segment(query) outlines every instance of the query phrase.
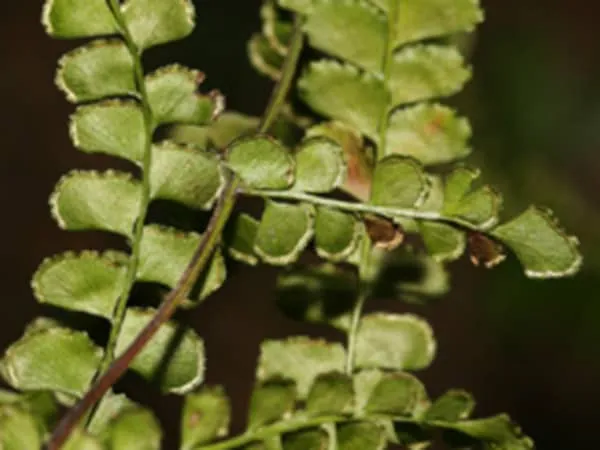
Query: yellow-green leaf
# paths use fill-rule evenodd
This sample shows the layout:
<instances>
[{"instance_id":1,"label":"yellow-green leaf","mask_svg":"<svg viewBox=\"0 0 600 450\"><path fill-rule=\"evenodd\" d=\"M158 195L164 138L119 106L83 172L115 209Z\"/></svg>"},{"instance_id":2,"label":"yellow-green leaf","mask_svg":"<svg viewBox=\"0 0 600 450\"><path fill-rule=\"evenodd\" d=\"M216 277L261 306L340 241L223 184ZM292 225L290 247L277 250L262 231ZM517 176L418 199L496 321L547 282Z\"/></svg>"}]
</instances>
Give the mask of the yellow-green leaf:
<instances>
[{"instance_id":1,"label":"yellow-green leaf","mask_svg":"<svg viewBox=\"0 0 600 450\"><path fill-rule=\"evenodd\" d=\"M144 49L186 37L192 32L194 25L195 10L193 4L190 0L127 0L122 7L126 22L135 43L140 49Z\"/></svg>"},{"instance_id":2,"label":"yellow-green leaf","mask_svg":"<svg viewBox=\"0 0 600 450\"><path fill-rule=\"evenodd\" d=\"M464 231L458 229L443 223L427 221L421 221L419 224L419 232L422 237L428 253L435 260L439 262L453 261L459 258L464 252L466 248L466 237Z\"/></svg>"},{"instance_id":3,"label":"yellow-green leaf","mask_svg":"<svg viewBox=\"0 0 600 450\"><path fill-rule=\"evenodd\" d=\"M54 37L61 38L80 38L114 34L118 32L118 26L107 4L106 0L87 0L82 2L81 0L46 0L43 10L42 21L48 34Z\"/></svg>"},{"instance_id":4,"label":"yellow-green leaf","mask_svg":"<svg viewBox=\"0 0 600 450\"><path fill-rule=\"evenodd\" d=\"M162 391L178 394L185 394L190 392L201 384L204 379L205 366L204 345L202 341L193 330L170 321L163 325L142 351L136 356L129 368L143 377L159 385ZM123 353L128 346L153 317L156 311L151 309L128 308L120 334L118 338L115 352L117 356Z\"/></svg>"},{"instance_id":5,"label":"yellow-green leaf","mask_svg":"<svg viewBox=\"0 0 600 450\"><path fill-rule=\"evenodd\" d=\"M93 343L86 333L81 332L57 326L42 319L38 319L27 328L21 339L10 346L6 351L3 358L0 362L0 372L7 383L16 389L27 391L39 391L48 390L75 396L81 396L86 392L95 375L101 360L103 351Z\"/></svg>"},{"instance_id":6,"label":"yellow-green leaf","mask_svg":"<svg viewBox=\"0 0 600 450\"><path fill-rule=\"evenodd\" d=\"M148 94L148 98L156 125L178 123L182 124L205 125L224 110L224 100L220 93L214 91L207 95L203 95L197 92L198 86L204 79L204 75L200 72L175 64L162 68L147 76L145 80Z\"/></svg>"},{"instance_id":7,"label":"yellow-green leaf","mask_svg":"<svg viewBox=\"0 0 600 450\"><path fill-rule=\"evenodd\" d=\"M459 91L464 85L470 76L470 71L464 67L464 62L462 56L454 47L435 45L420 45L405 48L396 53L393 57L390 74L389 87L392 93L392 106L397 106L420 101L449 96Z\"/></svg>"},{"instance_id":8,"label":"yellow-green leaf","mask_svg":"<svg viewBox=\"0 0 600 450\"><path fill-rule=\"evenodd\" d=\"M185 233L169 228L152 225L144 227L140 251L140 263L137 275L137 280L142 281L160 283L171 288L175 287L190 261L202 237L195 233ZM222 254L216 251L204 274L193 291L200 302L220 288L226 277L226 270ZM192 306L198 302L191 300L184 302L183 306Z\"/></svg>"},{"instance_id":9,"label":"yellow-green leaf","mask_svg":"<svg viewBox=\"0 0 600 450\"><path fill-rule=\"evenodd\" d=\"M153 151L152 165L150 175L151 197L155 199L169 200L179 202L190 208L205 210L212 208L224 184L224 178L220 164L216 157L206 152L198 150L191 146L179 145L171 141L165 141L154 146Z\"/></svg>"},{"instance_id":10,"label":"yellow-green leaf","mask_svg":"<svg viewBox=\"0 0 600 450\"><path fill-rule=\"evenodd\" d=\"M255 429L282 419L294 410L296 398L296 389L294 381L277 378L272 378L256 384L254 388L250 402L248 420L248 429Z\"/></svg>"},{"instance_id":11,"label":"yellow-green leaf","mask_svg":"<svg viewBox=\"0 0 600 450\"><path fill-rule=\"evenodd\" d=\"M313 138L304 141L297 150L295 154L296 164L296 179L293 188L300 191L318 193L327 193L334 189L343 183L346 175L346 166L342 148L335 142L325 138Z\"/></svg>"},{"instance_id":12,"label":"yellow-green leaf","mask_svg":"<svg viewBox=\"0 0 600 450\"><path fill-rule=\"evenodd\" d=\"M475 404L473 397L467 392L460 390L450 390L435 400L427 410L424 416L424 420L429 421L446 421L450 422L467 419L473 411Z\"/></svg>"},{"instance_id":13,"label":"yellow-green leaf","mask_svg":"<svg viewBox=\"0 0 600 450\"><path fill-rule=\"evenodd\" d=\"M377 368L399 370L417 370L426 368L433 360L436 350L436 343L433 336L433 331L427 322L413 315L407 314L402 315L377 313L365 316L361 321L356 340L356 366L362 368Z\"/></svg>"},{"instance_id":14,"label":"yellow-green leaf","mask_svg":"<svg viewBox=\"0 0 600 450\"><path fill-rule=\"evenodd\" d=\"M304 204L297 205L280 203L268 201L259 226L254 243L254 250L265 262L275 265L286 265L298 259L300 254L313 236L314 214L312 206Z\"/></svg>"},{"instance_id":15,"label":"yellow-green leaf","mask_svg":"<svg viewBox=\"0 0 600 450\"><path fill-rule=\"evenodd\" d=\"M533 278L554 278L572 275L578 271L582 262L582 256L579 251L577 239L567 235L559 226L550 213L535 207L531 207L513 220L499 226L492 231L493 235L502 241L514 251L523 266L527 275Z\"/></svg>"},{"instance_id":16,"label":"yellow-green leaf","mask_svg":"<svg viewBox=\"0 0 600 450\"><path fill-rule=\"evenodd\" d=\"M199 445L208 443L220 437L226 435L229 425L231 413L231 406L223 388L219 386L214 388L203 387L200 391L186 395L181 426L181 450L191 450L195 448Z\"/></svg>"},{"instance_id":17,"label":"yellow-green leaf","mask_svg":"<svg viewBox=\"0 0 600 450\"><path fill-rule=\"evenodd\" d=\"M377 414L385 414L395 416L401 416L412 417L422 401L426 398L425 388L419 380L410 374L403 372L392 373L384 374L374 387L369 397L366 407L366 412Z\"/></svg>"},{"instance_id":18,"label":"yellow-green leaf","mask_svg":"<svg viewBox=\"0 0 600 450\"><path fill-rule=\"evenodd\" d=\"M320 114L343 122L353 127L360 132L374 139L378 137L378 124L382 113L388 106L390 97L380 78L367 73L362 73L355 67L328 60L312 63L299 80L298 85L301 97L310 107Z\"/></svg>"},{"instance_id":19,"label":"yellow-green leaf","mask_svg":"<svg viewBox=\"0 0 600 450\"><path fill-rule=\"evenodd\" d=\"M335 261L341 261L345 259L356 250L362 230L360 223L354 215L331 208L327 207L318 207L315 222L315 243L317 252L321 257Z\"/></svg>"},{"instance_id":20,"label":"yellow-green leaf","mask_svg":"<svg viewBox=\"0 0 600 450\"><path fill-rule=\"evenodd\" d=\"M467 142L471 135L471 129L467 120L456 116L455 112L450 108L437 104L418 104L418 105L396 111L391 116L387 136L386 154L398 154L412 157L427 165L447 163L467 156L470 152Z\"/></svg>"},{"instance_id":21,"label":"yellow-green leaf","mask_svg":"<svg viewBox=\"0 0 600 450\"><path fill-rule=\"evenodd\" d=\"M72 116L70 129L71 137L75 146L82 151L90 153L103 153L136 162L141 161L144 153L146 141L144 129L144 120L142 110L135 101L110 100L99 103L79 107Z\"/></svg>"},{"instance_id":22,"label":"yellow-green leaf","mask_svg":"<svg viewBox=\"0 0 600 450\"><path fill-rule=\"evenodd\" d=\"M353 1L331 1L317 2L307 19L304 28L313 47L368 70L377 73L381 72L385 48L386 30L386 22L385 17L379 10L363 0Z\"/></svg>"},{"instance_id":23,"label":"yellow-green leaf","mask_svg":"<svg viewBox=\"0 0 600 450\"><path fill-rule=\"evenodd\" d=\"M299 398L304 399L308 394L309 390L317 376L334 371L342 372L344 368L345 350L340 344L329 343L321 340L313 340L303 337L296 337L281 341L269 340L262 343L260 359L257 371L258 380L264 380L278 376L291 379L296 382Z\"/></svg>"},{"instance_id":24,"label":"yellow-green leaf","mask_svg":"<svg viewBox=\"0 0 600 450\"><path fill-rule=\"evenodd\" d=\"M397 18L391 17L389 18L396 21L395 27L396 33L392 43L397 46L410 42L449 35L454 33L471 31L483 18L483 14L479 7L479 0L372 0L385 11L397 10Z\"/></svg>"},{"instance_id":25,"label":"yellow-green leaf","mask_svg":"<svg viewBox=\"0 0 600 450\"><path fill-rule=\"evenodd\" d=\"M43 441L43 437L40 432L37 421L29 411L17 405L6 404L0 406L0 448L8 450L16 450L37 449L41 448Z\"/></svg>"},{"instance_id":26,"label":"yellow-green leaf","mask_svg":"<svg viewBox=\"0 0 600 450\"><path fill-rule=\"evenodd\" d=\"M104 230L130 237L133 232L133 227L139 211L139 205L141 201L141 185L127 173L109 171L102 173L91 171L72 171L61 179L57 185L50 201L53 215L60 227L67 230Z\"/></svg>"},{"instance_id":27,"label":"yellow-green leaf","mask_svg":"<svg viewBox=\"0 0 600 450\"><path fill-rule=\"evenodd\" d=\"M125 409L111 422L110 427L105 434L105 441L111 450L126 450L134 448L141 450L159 450L161 447L162 432L158 421L154 415L148 410L138 407L130 407Z\"/></svg>"},{"instance_id":28,"label":"yellow-green leaf","mask_svg":"<svg viewBox=\"0 0 600 450\"><path fill-rule=\"evenodd\" d=\"M286 148L278 142L265 136L238 139L230 146L227 155L227 159L230 166L246 183L252 187L260 189L284 189L290 186L294 180L294 160Z\"/></svg>"},{"instance_id":29,"label":"yellow-green leaf","mask_svg":"<svg viewBox=\"0 0 600 450\"><path fill-rule=\"evenodd\" d=\"M135 84L133 58L122 40L98 40L69 52L60 59L56 80L58 87L64 91L69 101L77 103L102 99L109 97L130 95L134 96L138 94Z\"/></svg>"},{"instance_id":30,"label":"yellow-green leaf","mask_svg":"<svg viewBox=\"0 0 600 450\"><path fill-rule=\"evenodd\" d=\"M386 440L383 428L379 425L373 422L352 422L344 424L338 425L337 430L338 450L383 450L386 446Z\"/></svg>"},{"instance_id":31,"label":"yellow-green leaf","mask_svg":"<svg viewBox=\"0 0 600 450\"><path fill-rule=\"evenodd\" d=\"M391 155L379 161L376 165L372 183L370 203L376 206L395 208L413 208L421 205L425 199L429 189L430 185L421 165L416 160L396 155Z\"/></svg>"},{"instance_id":32,"label":"yellow-green leaf","mask_svg":"<svg viewBox=\"0 0 600 450\"><path fill-rule=\"evenodd\" d=\"M326 374L320 375L316 378L311 388L306 401L306 409L309 414L313 416L320 416L352 413L354 404L354 398L353 381L348 375L337 372L332 372Z\"/></svg>"},{"instance_id":33,"label":"yellow-green leaf","mask_svg":"<svg viewBox=\"0 0 600 450\"><path fill-rule=\"evenodd\" d=\"M48 304L66 309L84 312L108 318L112 318L115 306L124 288L128 263L127 255L117 252L108 252L101 255L95 252L88 251L80 254L69 253L46 259L37 270L32 281L34 293L39 302Z\"/></svg>"}]
</instances>

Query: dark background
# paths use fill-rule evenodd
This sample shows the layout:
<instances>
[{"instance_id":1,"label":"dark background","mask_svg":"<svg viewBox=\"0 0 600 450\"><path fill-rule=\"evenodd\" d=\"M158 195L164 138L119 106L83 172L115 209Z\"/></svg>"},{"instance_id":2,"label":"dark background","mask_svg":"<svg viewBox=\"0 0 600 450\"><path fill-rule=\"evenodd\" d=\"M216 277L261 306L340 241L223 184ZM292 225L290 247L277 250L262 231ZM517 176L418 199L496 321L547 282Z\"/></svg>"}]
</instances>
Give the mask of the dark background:
<instances>
[{"instance_id":1,"label":"dark background","mask_svg":"<svg viewBox=\"0 0 600 450\"><path fill-rule=\"evenodd\" d=\"M542 282L527 280L513 258L492 272L474 268L464 259L452 265L454 290L439 303L417 310L432 321L439 343L438 359L422 376L433 396L455 386L470 389L478 400L478 415L507 411L536 441L539 449L597 449L600 360L600 201L598 196L600 159L600 42L598 30L600 3L590 0L482 0L488 17L476 36L473 57L475 78L455 102L471 119L475 130L473 163L482 166L486 178L505 193L507 217L533 202L553 208L569 231L580 236L587 265L575 279ZM0 110L2 161L0 165L0 190L2 250L2 293L0 301L0 350L18 338L33 316L49 312L36 305L29 287L29 278L43 258L69 249L99 248L123 244L98 233L66 233L59 230L49 216L47 198L58 178L72 168L101 168L117 165L108 159L80 154L72 148L67 132L67 115L73 110L52 83L57 59L76 43L53 41L45 36L39 22L41 1L3 2L1 20ZM225 383L238 411L245 410L260 340L296 333L323 334L325 329L290 322L279 314L273 305L274 268L234 268L225 287L187 317L208 343L209 382ZM258 27L258 0L197 0L198 30L186 41L149 52L148 68L175 60L201 69L209 75L205 87L217 87L226 94L230 108L258 114L266 102L271 83L253 73L245 59L245 41ZM135 399L157 407L170 435L177 432L178 399L155 396L153 388L127 378L120 387L133 389ZM389 301L381 306L402 312L407 306Z\"/></svg>"}]
</instances>

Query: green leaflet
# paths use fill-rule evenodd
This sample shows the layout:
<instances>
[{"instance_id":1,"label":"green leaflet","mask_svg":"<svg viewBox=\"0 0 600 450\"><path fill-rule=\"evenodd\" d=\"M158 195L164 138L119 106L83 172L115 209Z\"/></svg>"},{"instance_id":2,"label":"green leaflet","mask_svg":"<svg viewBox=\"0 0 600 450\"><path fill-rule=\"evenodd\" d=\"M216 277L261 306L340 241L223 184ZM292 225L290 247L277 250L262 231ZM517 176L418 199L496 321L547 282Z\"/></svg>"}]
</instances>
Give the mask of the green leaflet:
<instances>
[{"instance_id":1,"label":"green leaflet","mask_svg":"<svg viewBox=\"0 0 600 450\"><path fill-rule=\"evenodd\" d=\"M72 330L48 323L39 319L28 327L21 339L9 347L0 363L0 372L5 381L11 386L17 389L27 391L36 391L49 390L76 396L82 396L88 388L95 374L101 360L103 351L95 345L85 333Z\"/></svg>"},{"instance_id":2,"label":"green leaflet","mask_svg":"<svg viewBox=\"0 0 600 450\"><path fill-rule=\"evenodd\" d=\"M59 67L56 77L56 82L59 88L64 91L69 101L76 103L103 99L109 97L130 95L135 97L137 93L135 84L133 60L125 44L120 40L97 40L76 49L63 56L59 62Z\"/></svg>"},{"instance_id":3,"label":"green leaflet","mask_svg":"<svg viewBox=\"0 0 600 450\"><path fill-rule=\"evenodd\" d=\"M88 251L78 255L70 253L46 259L37 270L32 281L32 286L36 297L40 303L46 303L63 308L111 318L125 282L128 259L127 255L117 252L108 252L102 255L96 252Z\"/></svg>"},{"instance_id":4,"label":"green leaflet","mask_svg":"<svg viewBox=\"0 0 600 450\"><path fill-rule=\"evenodd\" d=\"M361 370L353 375L353 385L355 396L355 404L354 413L357 415L362 415L366 414L366 407L369 400L374 389L382 379L384 375L383 371L372 369L368 369L366 370Z\"/></svg>"},{"instance_id":5,"label":"green leaflet","mask_svg":"<svg viewBox=\"0 0 600 450\"><path fill-rule=\"evenodd\" d=\"M511 422L508 416L501 414L490 418L453 422L434 422L436 426L445 429L460 432L459 436L453 436L452 440L456 440L458 445L472 445L476 442L481 442L485 449L496 450L531 450L534 448L533 443L528 437L523 436L520 429ZM463 435L461 440L460 434Z\"/></svg>"},{"instance_id":6,"label":"green leaflet","mask_svg":"<svg viewBox=\"0 0 600 450\"><path fill-rule=\"evenodd\" d=\"M296 395L296 387L294 381L276 378L272 378L258 383L254 388L250 402L248 421L248 429L255 429L263 426L283 419L291 414L295 407Z\"/></svg>"},{"instance_id":7,"label":"green leaflet","mask_svg":"<svg viewBox=\"0 0 600 450\"><path fill-rule=\"evenodd\" d=\"M102 173L90 171L72 171L60 180L52 197L53 213L61 226L67 229L103 229L116 232L127 236L132 232L132 227L135 220L141 194L141 185L128 174L120 172L109 171ZM214 157L207 153L166 141L153 147L155 154L151 165L150 198L175 201L195 209L207 209L211 208L224 183L222 168Z\"/></svg>"},{"instance_id":8,"label":"green leaflet","mask_svg":"<svg viewBox=\"0 0 600 450\"><path fill-rule=\"evenodd\" d=\"M315 430L300 431L287 434L283 436L282 442L283 450L324 450L329 448L329 436L324 430L314 429Z\"/></svg>"},{"instance_id":9,"label":"green leaflet","mask_svg":"<svg viewBox=\"0 0 600 450\"><path fill-rule=\"evenodd\" d=\"M231 412L231 407L228 399L222 387L211 388L205 387L197 392L188 394L185 399L185 403L183 409L183 415L181 425L181 450L191 450L202 444L208 443L219 437L226 435L229 427Z\"/></svg>"},{"instance_id":10,"label":"green leaflet","mask_svg":"<svg viewBox=\"0 0 600 450\"><path fill-rule=\"evenodd\" d=\"M105 434L104 442L108 444L109 448L116 450L124 450L134 448L141 450L159 450L160 448L162 434L159 422L150 411L137 407L131 407L124 410L113 420L109 429Z\"/></svg>"},{"instance_id":11,"label":"green leaflet","mask_svg":"<svg viewBox=\"0 0 600 450\"><path fill-rule=\"evenodd\" d=\"M378 134L378 125L381 111L387 107L390 97L380 79L368 73L362 73L354 67L329 60L323 60L318 62L311 63L298 82L298 88L302 99L319 114L345 122L367 136L376 139Z\"/></svg>"},{"instance_id":12,"label":"green leaflet","mask_svg":"<svg viewBox=\"0 0 600 450\"><path fill-rule=\"evenodd\" d=\"M85 432L80 429L75 429L64 446L64 450L104 450L103 446L99 439L97 439L89 434Z\"/></svg>"},{"instance_id":13,"label":"green leaflet","mask_svg":"<svg viewBox=\"0 0 600 450\"><path fill-rule=\"evenodd\" d=\"M71 119L70 133L74 144L78 149L90 153L103 153L136 162L142 161L145 145L144 121L143 112L134 101L109 100L98 103L79 107Z\"/></svg>"},{"instance_id":14,"label":"green leaflet","mask_svg":"<svg viewBox=\"0 0 600 450\"><path fill-rule=\"evenodd\" d=\"M44 392L36 391L18 394L11 391L0 390L0 408L3 406L14 406L20 411L30 413L33 417L36 423L38 430L44 432L48 430L54 425L59 409L57 402L53 394L49 392Z\"/></svg>"},{"instance_id":15,"label":"green leaflet","mask_svg":"<svg viewBox=\"0 0 600 450\"><path fill-rule=\"evenodd\" d=\"M173 229L154 225L145 227L141 242L140 255L140 264L137 275L138 281L157 282L172 288L176 285L189 262L201 239L200 235L193 233L183 233ZM226 269L222 254L218 250L207 267L204 277L199 280L196 288L193 292L197 300L202 301L222 285L226 277ZM188 299L182 306L193 306L198 301Z\"/></svg>"},{"instance_id":16,"label":"green leaflet","mask_svg":"<svg viewBox=\"0 0 600 450\"><path fill-rule=\"evenodd\" d=\"M421 205L425 199L429 191L429 182L420 164L415 160L393 155L392 155L378 162L375 168L372 185L370 203L376 206L380 206L394 208L410 208Z\"/></svg>"},{"instance_id":17,"label":"green leaflet","mask_svg":"<svg viewBox=\"0 0 600 450\"><path fill-rule=\"evenodd\" d=\"M457 260L464 252L466 247L466 238L464 232L448 225L441 223L422 221L419 224L419 231L422 237L428 253L437 261L442 262Z\"/></svg>"},{"instance_id":18,"label":"green leaflet","mask_svg":"<svg viewBox=\"0 0 600 450\"><path fill-rule=\"evenodd\" d=\"M337 427L338 450L383 450L386 446L386 441L383 429L378 425L371 422L353 422L341 425Z\"/></svg>"},{"instance_id":19,"label":"green leaflet","mask_svg":"<svg viewBox=\"0 0 600 450\"><path fill-rule=\"evenodd\" d=\"M122 7L123 12L134 41L140 49L146 49L150 47L184 38L191 33L194 27L194 20L195 12L193 4L190 0L127 0Z\"/></svg>"},{"instance_id":20,"label":"green leaflet","mask_svg":"<svg viewBox=\"0 0 600 450\"><path fill-rule=\"evenodd\" d=\"M35 295L41 303L47 303L67 309L84 312L112 319L116 303L123 289L129 260L126 254L110 251L101 255L96 252L87 251L78 255L70 253L47 259L39 268L34 277L32 283ZM200 236L193 234L183 234L167 228L148 226L145 230L141 246L140 265L137 276L138 281L161 283L169 287L174 287L199 242ZM225 279L226 271L222 255L218 251L213 258L206 275L199 283L195 295L201 301L221 286ZM183 306L192 306L197 302L189 300Z\"/></svg>"},{"instance_id":21,"label":"green leaflet","mask_svg":"<svg viewBox=\"0 0 600 450\"><path fill-rule=\"evenodd\" d=\"M457 166L446 178L444 192L444 209L448 211L452 211L459 208L462 200L471 192L473 183L479 178L481 173L478 169L470 168L462 166Z\"/></svg>"},{"instance_id":22,"label":"green leaflet","mask_svg":"<svg viewBox=\"0 0 600 450\"><path fill-rule=\"evenodd\" d=\"M315 7L307 19L304 28L309 38L309 44L320 50L373 72L381 72L385 48L386 22L382 13L364 0L356 1L325 1L315 2ZM352 30L351 34L347 30Z\"/></svg>"},{"instance_id":23,"label":"green leaflet","mask_svg":"<svg viewBox=\"0 0 600 450\"><path fill-rule=\"evenodd\" d=\"M424 419L428 421L444 421L451 422L465 419L470 416L475 406L474 400L470 394L461 390L451 390L435 400L425 413Z\"/></svg>"},{"instance_id":24,"label":"green leaflet","mask_svg":"<svg viewBox=\"0 0 600 450\"><path fill-rule=\"evenodd\" d=\"M413 416L420 404L426 396L425 389L421 382L413 376L407 373L398 372L400 373L389 373L382 376L371 392L365 408L367 412L372 413L388 414L394 416Z\"/></svg>"},{"instance_id":25,"label":"green leaflet","mask_svg":"<svg viewBox=\"0 0 600 450\"><path fill-rule=\"evenodd\" d=\"M257 378L262 381L277 376L291 379L296 382L299 399L304 399L308 395L310 387L319 375L335 371L342 372L344 367L345 349L339 344L334 344L319 340L313 340L302 337L296 337L281 341L268 340L263 342L257 372Z\"/></svg>"},{"instance_id":26,"label":"green leaflet","mask_svg":"<svg viewBox=\"0 0 600 450\"><path fill-rule=\"evenodd\" d=\"M419 45L405 48L395 53L392 60L389 87L392 94L392 103L394 107L414 102L449 96L461 90L465 83L470 77L470 71L464 67L464 62L462 56L454 47L435 45Z\"/></svg>"},{"instance_id":27,"label":"green leaflet","mask_svg":"<svg viewBox=\"0 0 600 450\"><path fill-rule=\"evenodd\" d=\"M443 211L446 215L459 218L468 222L480 229L487 229L494 226L497 222L502 202L501 196L494 190L488 186L474 188L473 184L480 174L478 170L462 167L458 167L447 176L444 194L445 199Z\"/></svg>"},{"instance_id":28,"label":"green leaflet","mask_svg":"<svg viewBox=\"0 0 600 450\"><path fill-rule=\"evenodd\" d=\"M443 36L455 33L472 31L475 26L483 20L483 14L479 7L479 0L371 0L385 11L397 10L397 18L392 17L388 20L394 20L396 33L392 42L396 46L420 40Z\"/></svg>"},{"instance_id":29,"label":"green leaflet","mask_svg":"<svg viewBox=\"0 0 600 450\"><path fill-rule=\"evenodd\" d=\"M399 315L379 313L368 315L363 318L357 335L356 356L356 365L360 368L382 368L400 370L416 370L425 368L432 362L436 349L436 345L431 328L427 322L415 316L407 314Z\"/></svg>"},{"instance_id":30,"label":"green leaflet","mask_svg":"<svg viewBox=\"0 0 600 450\"><path fill-rule=\"evenodd\" d=\"M336 372L332 372L317 376L309 392L306 402L306 409L309 414L314 416L325 415L348 414L352 413L354 405L354 397L353 382L351 378L344 374Z\"/></svg>"},{"instance_id":31,"label":"green leaflet","mask_svg":"<svg viewBox=\"0 0 600 450\"><path fill-rule=\"evenodd\" d=\"M224 184L224 177L222 168L216 157L190 146L179 145L169 141L165 141L153 147L153 157L150 177L151 197L155 199L170 200L180 203L190 208L206 210L211 208L218 197Z\"/></svg>"},{"instance_id":32,"label":"green leaflet","mask_svg":"<svg viewBox=\"0 0 600 450\"><path fill-rule=\"evenodd\" d=\"M450 109L438 104L419 104L412 107L398 110L391 115L387 135L387 142L385 154L399 154L412 157L426 165L446 163L467 156L470 152L467 142L471 135L471 129L466 119L460 118Z\"/></svg>"},{"instance_id":33,"label":"green leaflet","mask_svg":"<svg viewBox=\"0 0 600 450\"><path fill-rule=\"evenodd\" d=\"M315 226L315 244L317 253L322 257L334 261L340 261L344 260L354 252L357 248L362 229L361 225L355 216L332 208L324 207L318 207L316 211Z\"/></svg>"},{"instance_id":34,"label":"green leaflet","mask_svg":"<svg viewBox=\"0 0 600 450\"><path fill-rule=\"evenodd\" d=\"M42 21L47 33L53 37L62 38L74 38L91 37L101 35L108 35L117 33L118 27L109 9L105 0L90 0L83 3L79 0L49 0L45 2L43 9Z\"/></svg>"},{"instance_id":35,"label":"green leaflet","mask_svg":"<svg viewBox=\"0 0 600 450\"><path fill-rule=\"evenodd\" d=\"M186 394L200 385L204 379L205 364L204 347L203 342L193 330L185 328L173 322L165 323L149 343L136 357L129 368L143 377L159 385L162 391L179 394ZM154 309L129 308L127 312L115 351L117 355L122 353L146 324L150 321L155 313Z\"/></svg>"},{"instance_id":36,"label":"green leaflet","mask_svg":"<svg viewBox=\"0 0 600 450\"><path fill-rule=\"evenodd\" d=\"M576 273L582 264L582 257L578 249L578 241L573 237L568 236L559 228L551 214L535 207L531 207L516 218L509 222L501 225L492 231L493 235L501 240L513 250L524 267L527 275L533 278L551 278L567 276Z\"/></svg>"},{"instance_id":37,"label":"green leaflet","mask_svg":"<svg viewBox=\"0 0 600 450\"><path fill-rule=\"evenodd\" d=\"M284 189L290 186L294 180L294 161L288 151L279 142L267 137L254 137L239 139L228 148L227 160L231 168L251 187L262 189Z\"/></svg>"},{"instance_id":38,"label":"green leaflet","mask_svg":"<svg viewBox=\"0 0 600 450\"><path fill-rule=\"evenodd\" d=\"M305 192L326 193L331 191L343 183L346 176L346 166L342 149L336 142L323 138L314 138L303 141L295 153L296 167L295 183L293 189Z\"/></svg>"},{"instance_id":39,"label":"green leaflet","mask_svg":"<svg viewBox=\"0 0 600 450\"><path fill-rule=\"evenodd\" d=\"M254 250L265 262L275 265L286 265L297 260L300 254L313 236L314 212L312 206L303 204L293 205L268 201L257 231L254 243Z\"/></svg>"},{"instance_id":40,"label":"green leaflet","mask_svg":"<svg viewBox=\"0 0 600 450\"><path fill-rule=\"evenodd\" d=\"M59 181L51 198L52 214L61 228L68 230L104 230L131 237L133 230L133 226L137 216L141 199L141 185L126 173L109 171L102 173L94 172L72 171Z\"/></svg>"},{"instance_id":41,"label":"green leaflet","mask_svg":"<svg viewBox=\"0 0 600 450\"><path fill-rule=\"evenodd\" d=\"M163 67L146 77L146 86L153 115L156 125L178 123L182 124L205 125L222 112L224 105L224 100L220 94L215 91L206 96L196 93L198 86L204 79L204 75L198 71L175 64Z\"/></svg>"},{"instance_id":42,"label":"green leaflet","mask_svg":"<svg viewBox=\"0 0 600 450\"><path fill-rule=\"evenodd\" d=\"M5 449L34 449L41 448L43 441L43 437L41 434L36 420L31 413L17 405L5 404L0 406L0 448Z\"/></svg>"},{"instance_id":43,"label":"green leaflet","mask_svg":"<svg viewBox=\"0 0 600 450\"><path fill-rule=\"evenodd\" d=\"M123 394L115 394L111 391L109 391L98 404L96 411L88 427L89 432L95 435L99 435L100 434L109 428L114 419L126 410L139 407L135 403Z\"/></svg>"}]
</instances>

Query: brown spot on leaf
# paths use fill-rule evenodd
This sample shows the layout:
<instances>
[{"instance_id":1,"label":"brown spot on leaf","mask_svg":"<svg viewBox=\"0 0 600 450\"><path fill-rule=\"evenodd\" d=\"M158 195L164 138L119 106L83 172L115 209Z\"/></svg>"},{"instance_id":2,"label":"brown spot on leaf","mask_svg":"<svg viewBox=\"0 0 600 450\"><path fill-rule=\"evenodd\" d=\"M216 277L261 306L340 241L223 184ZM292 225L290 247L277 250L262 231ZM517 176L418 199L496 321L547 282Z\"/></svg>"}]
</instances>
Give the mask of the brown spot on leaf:
<instances>
[{"instance_id":1,"label":"brown spot on leaf","mask_svg":"<svg viewBox=\"0 0 600 450\"><path fill-rule=\"evenodd\" d=\"M365 216L364 219L366 230L371 240L377 248L379 248L390 251L399 247L404 240L404 232L400 227L388 219L378 216Z\"/></svg>"},{"instance_id":2,"label":"brown spot on leaf","mask_svg":"<svg viewBox=\"0 0 600 450\"><path fill-rule=\"evenodd\" d=\"M202 414L200 411L196 411L189 416L188 424L190 428L194 428L194 427L198 426L201 420Z\"/></svg>"},{"instance_id":3,"label":"brown spot on leaf","mask_svg":"<svg viewBox=\"0 0 600 450\"><path fill-rule=\"evenodd\" d=\"M504 260L506 256L502 246L497 242L482 233L476 232L470 232L468 238L468 246L471 262L476 266L483 266L488 269L496 266Z\"/></svg>"}]
</instances>

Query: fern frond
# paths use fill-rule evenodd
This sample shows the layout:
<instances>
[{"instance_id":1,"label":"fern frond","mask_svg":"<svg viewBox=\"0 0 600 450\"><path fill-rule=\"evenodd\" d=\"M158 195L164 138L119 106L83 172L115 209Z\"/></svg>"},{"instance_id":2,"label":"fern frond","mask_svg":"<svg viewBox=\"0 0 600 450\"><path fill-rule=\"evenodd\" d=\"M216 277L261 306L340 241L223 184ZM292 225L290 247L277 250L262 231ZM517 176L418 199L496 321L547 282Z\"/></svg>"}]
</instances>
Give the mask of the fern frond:
<instances>
[{"instance_id":1,"label":"fern frond","mask_svg":"<svg viewBox=\"0 0 600 450\"><path fill-rule=\"evenodd\" d=\"M111 329L106 350L89 340L85 332L71 330L58 323L39 320L7 351L1 364L3 377L12 386L23 391L50 390L63 397L80 398L92 382L127 345L154 314L153 310L126 308L134 283L149 282L174 288L202 236L145 223L149 205L154 200L168 200L195 209L211 209L224 187L224 167L213 154L171 142L152 142L157 128L174 123L208 125L224 108L224 98L216 91L201 95L198 89L204 78L203 73L177 65L170 65L145 76L141 63L141 54L148 48L186 37L194 27L194 7L190 0L143 0L111 1L46 0L42 19L47 32L54 37L93 39L61 58L56 76L56 84L77 107L71 119L70 132L73 143L79 150L90 153L101 153L131 161L142 169L140 178L125 172L72 171L60 180L51 198L52 213L61 228L68 230L103 230L126 237L131 253L85 251L79 254L68 253L45 260L34 276L32 284L38 301L57 307L103 317L109 322ZM171 322L163 326L147 348L134 361L130 369L158 383L164 391L183 394L197 387L204 378L204 352L202 340L193 332ZM160 432L154 418L143 410L125 411L114 419L104 443L121 447L131 423L145 424L151 432L147 439L154 444L160 441ZM194 305L220 287L226 277L223 256L216 251L206 275L185 305ZM98 432L110 421L97 416L107 409L122 410L126 403L108 395L90 419Z\"/></svg>"}]
</instances>

